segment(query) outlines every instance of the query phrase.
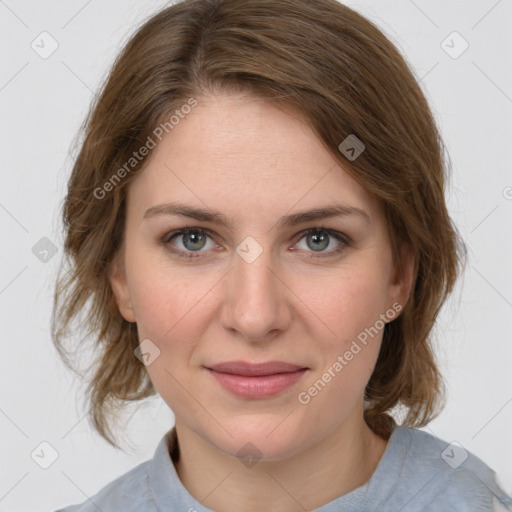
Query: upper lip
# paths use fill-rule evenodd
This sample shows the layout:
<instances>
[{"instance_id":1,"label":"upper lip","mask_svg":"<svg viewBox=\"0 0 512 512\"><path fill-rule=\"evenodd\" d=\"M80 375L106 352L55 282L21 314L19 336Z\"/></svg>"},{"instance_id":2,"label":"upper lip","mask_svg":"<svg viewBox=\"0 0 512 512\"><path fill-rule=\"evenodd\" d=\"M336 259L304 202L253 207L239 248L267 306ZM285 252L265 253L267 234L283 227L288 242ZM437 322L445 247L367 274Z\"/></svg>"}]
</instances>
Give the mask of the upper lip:
<instances>
[{"instance_id":1,"label":"upper lip","mask_svg":"<svg viewBox=\"0 0 512 512\"><path fill-rule=\"evenodd\" d=\"M245 376L260 376L271 375L279 373L288 373L307 368L305 367L296 365L280 361L271 361L257 364L241 361L230 361L206 367L212 370L219 372Z\"/></svg>"}]
</instances>

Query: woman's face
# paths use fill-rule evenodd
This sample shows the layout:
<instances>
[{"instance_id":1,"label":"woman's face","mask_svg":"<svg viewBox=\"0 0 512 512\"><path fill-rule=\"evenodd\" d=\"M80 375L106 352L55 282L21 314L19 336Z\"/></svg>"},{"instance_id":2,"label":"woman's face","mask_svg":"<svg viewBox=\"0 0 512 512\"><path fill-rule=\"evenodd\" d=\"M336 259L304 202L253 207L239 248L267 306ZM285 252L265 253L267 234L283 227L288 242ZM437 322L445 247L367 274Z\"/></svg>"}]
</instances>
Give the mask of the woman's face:
<instances>
[{"instance_id":1,"label":"woman's face","mask_svg":"<svg viewBox=\"0 0 512 512\"><path fill-rule=\"evenodd\" d=\"M127 321L136 322L146 357L147 370L155 388L174 413L177 420L220 449L234 455L250 441L265 459L286 458L321 441L346 421L362 421L363 394L379 354L384 322L396 317L409 292L410 279L400 278L392 261L391 249L382 212L361 186L337 163L310 129L292 110L282 110L263 100L233 95L219 95L200 99L198 106L165 136L153 152L151 162L128 188L125 239L111 279L121 313ZM267 370L275 376L238 376L210 370L211 366L236 360L256 364L277 360L306 369L278 376L280 369ZM173 214L171 205L209 212L211 218ZM340 214L329 216L303 214L338 206ZM173 236L173 232L187 228L192 231ZM319 228L318 233L306 233L311 228Z\"/></svg>"}]
</instances>

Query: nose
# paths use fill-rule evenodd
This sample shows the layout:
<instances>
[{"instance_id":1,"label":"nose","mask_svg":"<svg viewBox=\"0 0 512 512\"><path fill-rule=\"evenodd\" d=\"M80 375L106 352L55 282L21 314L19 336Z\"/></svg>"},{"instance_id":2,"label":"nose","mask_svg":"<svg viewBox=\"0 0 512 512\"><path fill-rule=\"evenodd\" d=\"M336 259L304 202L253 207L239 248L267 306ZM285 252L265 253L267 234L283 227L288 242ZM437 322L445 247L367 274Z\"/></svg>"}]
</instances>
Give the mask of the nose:
<instances>
[{"instance_id":1,"label":"nose","mask_svg":"<svg viewBox=\"0 0 512 512\"><path fill-rule=\"evenodd\" d=\"M221 313L221 322L224 328L236 333L247 341L256 341L260 342L272 339L288 328L292 317L290 300L293 294L288 287L289 286L277 265L273 264L271 250L265 250L253 261L243 258L237 252L233 259L233 266L227 277Z\"/></svg>"}]
</instances>

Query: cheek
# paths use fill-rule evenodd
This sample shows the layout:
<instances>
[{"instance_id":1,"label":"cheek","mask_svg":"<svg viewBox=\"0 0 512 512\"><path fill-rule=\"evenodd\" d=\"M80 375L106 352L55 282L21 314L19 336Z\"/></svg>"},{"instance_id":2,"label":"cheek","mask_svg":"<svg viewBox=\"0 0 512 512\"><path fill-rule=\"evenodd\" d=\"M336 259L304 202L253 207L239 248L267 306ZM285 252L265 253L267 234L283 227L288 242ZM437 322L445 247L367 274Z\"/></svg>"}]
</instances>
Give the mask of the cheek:
<instances>
[{"instance_id":1,"label":"cheek","mask_svg":"<svg viewBox=\"0 0 512 512\"><path fill-rule=\"evenodd\" d=\"M163 350L170 340L178 338L182 339L179 333L188 332L188 337L193 337L193 333L201 325L204 315L198 313L204 307L207 301L208 291L215 283L214 276L196 273L190 269L185 272L176 265L171 265L166 259L164 249L156 251L152 249L146 253L142 250L133 250L127 263L127 272L130 277L130 293L140 334L145 338L155 339Z\"/></svg>"},{"instance_id":2,"label":"cheek","mask_svg":"<svg viewBox=\"0 0 512 512\"><path fill-rule=\"evenodd\" d=\"M198 340L208 317L208 301L207 294L209 287L198 286L193 288L189 288L176 279L171 282L160 280L153 283L147 282L147 286L137 289L135 293L136 299L136 316L140 339L149 338L157 344L162 352L176 353L185 351L194 344L194 340Z\"/></svg>"},{"instance_id":3,"label":"cheek","mask_svg":"<svg viewBox=\"0 0 512 512\"><path fill-rule=\"evenodd\" d=\"M299 403L307 406L310 414L322 416L323 411L330 410L333 422L348 414L363 396L365 388L375 367L381 345L384 324L379 315L384 314L382 295L375 292L375 286L365 286L361 280L357 280L353 285L344 287L344 291L336 289L328 299L332 299L325 307L323 311L324 318L329 319L330 335L317 337L318 366L301 388L298 397Z\"/></svg>"},{"instance_id":4,"label":"cheek","mask_svg":"<svg viewBox=\"0 0 512 512\"><path fill-rule=\"evenodd\" d=\"M319 406L328 402L351 407L361 396L375 366L380 348L384 323L380 316L386 314L387 300L387 290L384 277L378 266L366 265L358 270L353 266L327 279L323 283L317 281L317 290L324 289L323 293L314 293L309 296L308 305L322 321L314 321L318 326L316 332L316 345L319 352L318 366L302 391L306 392L305 401L314 399Z\"/></svg>"},{"instance_id":5,"label":"cheek","mask_svg":"<svg viewBox=\"0 0 512 512\"><path fill-rule=\"evenodd\" d=\"M193 389L193 379L196 374L191 374L189 368L195 352L201 341L211 316L211 305L208 292L216 281L192 276L163 271L156 266L139 267L132 277L132 295L135 306L139 339L144 340L148 339L157 347L152 349L159 355L145 368L156 390L173 411L185 412L191 410L189 396L183 389Z\"/></svg>"},{"instance_id":6,"label":"cheek","mask_svg":"<svg viewBox=\"0 0 512 512\"><path fill-rule=\"evenodd\" d=\"M320 279L316 279L312 290L311 283L304 282L304 288L299 293L307 307L315 315L311 321L315 318L318 328L317 335L321 335L325 339L332 339L332 349L341 350L362 332L374 325L387 308L388 291L384 277L375 267L367 266L360 268L354 266L345 268L342 272Z\"/></svg>"}]
</instances>

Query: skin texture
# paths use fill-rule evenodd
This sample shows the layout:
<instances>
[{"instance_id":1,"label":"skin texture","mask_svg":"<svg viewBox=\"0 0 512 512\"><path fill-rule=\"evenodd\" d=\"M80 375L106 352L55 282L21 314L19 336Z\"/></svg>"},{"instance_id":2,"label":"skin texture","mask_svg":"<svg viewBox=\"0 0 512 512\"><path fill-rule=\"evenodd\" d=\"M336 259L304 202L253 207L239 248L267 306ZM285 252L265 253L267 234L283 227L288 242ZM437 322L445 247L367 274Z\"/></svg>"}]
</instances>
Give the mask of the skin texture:
<instances>
[{"instance_id":1,"label":"skin texture","mask_svg":"<svg viewBox=\"0 0 512 512\"><path fill-rule=\"evenodd\" d=\"M137 323L140 340L149 338L161 353L146 369L156 389L175 414L180 453L176 467L181 480L192 495L214 510L273 511L291 512L319 507L365 483L374 471L388 443L370 431L363 418L363 393L377 360L382 338L381 330L306 404L299 403L298 394L309 389L350 347L359 334L371 326L396 303L404 305L411 289L413 259L408 255L400 273L394 263L384 217L375 200L339 165L304 121L293 109L248 96L227 93L198 98L198 106L155 147L149 164L128 188L127 215L123 244L111 272L111 282L121 314L128 321ZM223 389L204 367L231 360L258 362L281 360L309 368L298 383L276 396L263 399L240 398ZM283 215L325 206L338 202L365 210L370 220L351 214L279 229L277 222ZM173 201L222 212L232 223L232 228L181 216L159 215L144 220L146 209ZM319 247L302 231L322 227L340 232L351 238L349 246L331 236ZM185 242L183 235L161 242L167 233L187 227L209 230L205 243ZM263 252L249 264L235 250L249 236L256 240ZM249 468L236 454L249 442L258 449L260 460ZM177 257L171 249L197 257L191 261Z\"/></svg>"}]
</instances>

